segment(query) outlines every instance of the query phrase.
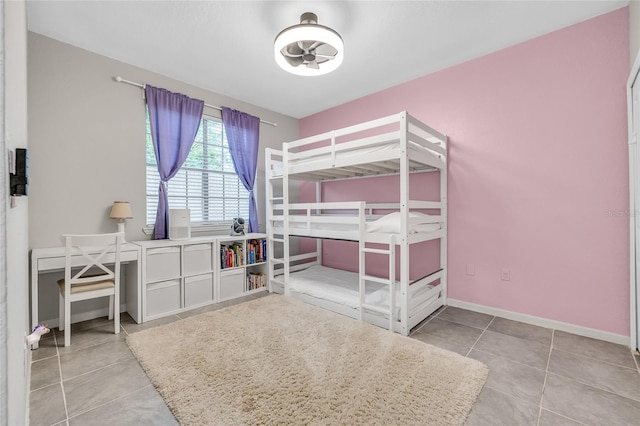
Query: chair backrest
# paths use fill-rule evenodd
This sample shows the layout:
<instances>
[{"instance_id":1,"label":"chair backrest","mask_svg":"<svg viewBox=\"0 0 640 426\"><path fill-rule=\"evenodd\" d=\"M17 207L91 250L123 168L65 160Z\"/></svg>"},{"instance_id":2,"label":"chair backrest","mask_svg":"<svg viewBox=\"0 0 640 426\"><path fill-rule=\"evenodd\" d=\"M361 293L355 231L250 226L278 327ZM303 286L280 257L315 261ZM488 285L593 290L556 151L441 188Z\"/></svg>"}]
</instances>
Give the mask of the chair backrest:
<instances>
[{"instance_id":1,"label":"chair backrest","mask_svg":"<svg viewBox=\"0 0 640 426\"><path fill-rule=\"evenodd\" d=\"M107 279L114 280L118 285L120 274L120 255L122 242L124 238L124 232L115 232L117 233L79 235L63 234L62 238L65 246L65 280L67 284L65 292L69 292L72 285L87 284ZM82 268L77 272L73 272L73 268Z\"/></svg>"}]
</instances>

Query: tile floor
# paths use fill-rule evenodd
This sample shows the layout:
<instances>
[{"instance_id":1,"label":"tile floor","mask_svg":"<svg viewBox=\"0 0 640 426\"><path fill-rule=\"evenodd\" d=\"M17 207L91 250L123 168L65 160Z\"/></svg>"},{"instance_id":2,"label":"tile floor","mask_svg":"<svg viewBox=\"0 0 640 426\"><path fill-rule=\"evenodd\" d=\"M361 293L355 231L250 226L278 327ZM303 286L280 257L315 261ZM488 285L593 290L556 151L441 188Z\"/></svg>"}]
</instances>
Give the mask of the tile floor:
<instances>
[{"instance_id":1,"label":"tile floor","mask_svg":"<svg viewBox=\"0 0 640 426\"><path fill-rule=\"evenodd\" d=\"M627 347L451 307L441 309L418 326L412 333L413 338L480 360L490 368L489 377L467 421L467 425L640 425L640 376L638 368L639 357L633 355ZM261 294L207 307L139 325L126 314L122 315L122 333L114 335L112 325L105 318L74 324L72 328L72 346L65 348L59 332L49 334L41 342L40 348L34 352L31 370L30 425L175 425L176 421L126 345L125 336L131 333L265 295Z\"/></svg>"}]
</instances>

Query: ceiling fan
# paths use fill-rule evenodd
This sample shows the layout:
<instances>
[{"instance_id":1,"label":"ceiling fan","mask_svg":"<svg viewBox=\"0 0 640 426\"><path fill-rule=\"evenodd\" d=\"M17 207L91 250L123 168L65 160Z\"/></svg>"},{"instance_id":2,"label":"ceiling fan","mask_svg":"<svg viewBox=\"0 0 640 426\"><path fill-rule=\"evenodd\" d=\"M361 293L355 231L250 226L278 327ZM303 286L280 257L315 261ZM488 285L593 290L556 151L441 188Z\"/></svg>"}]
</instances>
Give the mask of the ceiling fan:
<instances>
[{"instance_id":1,"label":"ceiling fan","mask_svg":"<svg viewBox=\"0 0 640 426\"><path fill-rule=\"evenodd\" d=\"M297 41L286 46L281 49L281 53L289 64L295 67L302 65L306 66L310 68L319 69L319 64L334 59L337 53L337 50L328 44L318 41Z\"/></svg>"},{"instance_id":2,"label":"ceiling fan","mask_svg":"<svg viewBox=\"0 0 640 426\"><path fill-rule=\"evenodd\" d=\"M284 69L295 74L304 75L320 75L336 69L342 61L342 55L343 45L342 40L338 33L327 27L317 24L317 15L309 12L301 14L300 24L285 29L277 36L274 44L276 57L276 61Z\"/></svg>"}]
</instances>

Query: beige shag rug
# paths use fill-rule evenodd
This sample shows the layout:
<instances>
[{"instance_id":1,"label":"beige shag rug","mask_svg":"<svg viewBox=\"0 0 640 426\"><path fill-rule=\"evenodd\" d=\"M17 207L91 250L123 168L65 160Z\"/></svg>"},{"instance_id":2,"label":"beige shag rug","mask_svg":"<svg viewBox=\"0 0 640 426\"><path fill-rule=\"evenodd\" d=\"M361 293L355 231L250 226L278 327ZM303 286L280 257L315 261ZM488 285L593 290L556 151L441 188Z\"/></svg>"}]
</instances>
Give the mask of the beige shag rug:
<instances>
[{"instance_id":1,"label":"beige shag rug","mask_svg":"<svg viewBox=\"0 0 640 426\"><path fill-rule=\"evenodd\" d=\"M267 425L271 424L372 425L462 425L487 378L488 368L480 362L284 296L272 295L132 334L127 339L129 346L179 422L185 425Z\"/></svg>"}]
</instances>

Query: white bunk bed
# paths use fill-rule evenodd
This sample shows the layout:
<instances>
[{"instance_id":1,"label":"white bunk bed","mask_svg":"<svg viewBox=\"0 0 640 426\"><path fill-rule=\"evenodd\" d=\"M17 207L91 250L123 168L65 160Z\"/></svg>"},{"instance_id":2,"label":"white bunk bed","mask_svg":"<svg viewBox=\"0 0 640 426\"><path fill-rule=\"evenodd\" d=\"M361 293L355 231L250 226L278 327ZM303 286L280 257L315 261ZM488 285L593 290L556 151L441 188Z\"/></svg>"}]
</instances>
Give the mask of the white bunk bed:
<instances>
[{"instance_id":1,"label":"white bunk bed","mask_svg":"<svg viewBox=\"0 0 640 426\"><path fill-rule=\"evenodd\" d=\"M408 335L411 329L446 302L447 288L447 185L446 136L404 112L394 115L283 144L282 150L266 149L267 230L269 237L269 290L295 297L310 303ZM398 201L393 203L341 202L322 202L322 182L399 174ZM322 239L357 241L359 250L357 273L322 267ZM419 279L410 279L409 251L412 245L430 240L440 240L440 266ZM436 200L413 200L409 193L410 174L419 172L440 172L440 194ZM291 181L316 181L316 203L292 203ZM388 256L388 276L367 275L366 258L367 252ZM316 238L316 250L310 253L294 254L291 245L295 237ZM400 260L396 265L396 251L399 246ZM400 279L396 280L397 267Z\"/></svg>"}]
</instances>

